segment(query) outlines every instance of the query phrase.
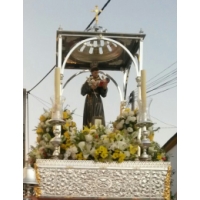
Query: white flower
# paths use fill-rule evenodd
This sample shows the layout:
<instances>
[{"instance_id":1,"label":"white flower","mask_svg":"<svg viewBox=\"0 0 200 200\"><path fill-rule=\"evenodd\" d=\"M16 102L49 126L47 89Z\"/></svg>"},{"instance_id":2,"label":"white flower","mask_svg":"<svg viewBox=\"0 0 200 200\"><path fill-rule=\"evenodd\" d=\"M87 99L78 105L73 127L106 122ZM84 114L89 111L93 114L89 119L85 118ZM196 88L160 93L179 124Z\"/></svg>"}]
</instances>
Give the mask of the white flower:
<instances>
[{"instance_id":1,"label":"white flower","mask_svg":"<svg viewBox=\"0 0 200 200\"><path fill-rule=\"evenodd\" d=\"M71 146L69 149L72 154L74 154L78 153L78 150L76 146Z\"/></svg>"},{"instance_id":2,"label":"white flower","mask_svg":"<svg viewBox=\"0 0 200 200\"><path fill-rule=\"evenodd\" d=\"M92 135L88 134L89 135L85 135L85 138L86 142L92 142L93 140L93 139Z\"/></svg>"},{"instance_id":3,"label":"white flower","mask_svg":"<svg viewBox=\"0 0 200 200\"><path fill-rule=\"evenodd\" d=\"M44 122L40 122L41 127L45 127L45 123Z\"/></svg>"},{"instance_id":4,"label":"white flower","mask_svg":"<svg viewBox=\"0 0 200 200\"><path fill-rule=\"evenodd\" d=\"M75 154L73 154L71 155L73 160L75 160L77 157L77 155Z\"/></svg>"},{"instance_id":5,"label":"white flower","mask_svg":"<svg viewBox=\"0 0 200 200\"><path fill-rule=\"evenodd\" d=\"M129 119L131 122L135 122L136 121L136 117L132 116L133 117L129 117Z\"/></svg>"},{"instance_id":6,"label":"white flower","mask_svg":"<svg viewBox=\"0 0 200 200\"><path fill-rule=\"evenodd\" d=\"M158 151L153 148L155 147L149 147L148 150L149 153L153 153Z\"/></svg>"},{"instance_id":7,"label":"white flower","mask_svg":"<svg viewBox=\"0 0 200 200\"><path fill-rule=\"evenodd\" d=\"M102 134L101 139L104 144L108 144L109 143L109 139L108 139L107 135L103 135Z\"/></svg>"},{"instance_id":8,"label":"white flower","mask_svg":"<svg viewBox=\"0 0 200 200\"><path fill-rule=\"evenodd\" d=\"M134 131L132 134L132 137L135 138L138 136L138 131Z\"/></svg>"},{"instance_id":9,"label":"white flower","mask_svg":"<svg viewBox=\"0 0 200 200\"><path fill-rule=\"evenodd\" d=\"M96 130L95 129L91 129L89 132L89 134L96 133Z\"/></svg>"},{"instance_id":10,"label":"white flower","mask_svg":"<svg viewBox=\"0 0 200 200\"><path fill-rule=\"evenodd\" d=\"M87 159L89 155L88 151L83 151L82 154L83 152L83 156L86 160Z\"/></svg>"},{"instance_id":11,"label":"white flower","mask_svg":"<svg viewBox=\"0 0 200 200\"><path fill-rule=\"evenodd\" d=\"M134 111L129 111L129 115L132 116L134 115Z\"/></svg>"},{"instance_id":12,"label":"white flower","mask_svg":"<svg viewBox=\"0 0 200 200\"><path fill-rule=\"evenodd\" d=\"M111 128L106 129L105 132L107 135L111 133L112 133L113 127L109 127Z\"/></svg>"},{"instance_id":13,"label":"white flower","mask_svg":"<svg viewBox=\"0 0 200 200\"><path fill-rule=\"evenodd\" d=\"M46 112L42 115L46 118L49 118L50 117L50 113L48 112Z\"/></svg>"},{"instance_id":14,"label":"white flower","mask_svg":"<svg viewBox=\"0 0 200 200\"><path fill-rule=\"evenodd\" d=\"M52 149L53 151L54 147L52 144L52 143L50 143L46 145L46 148Z\"/></svg>"},{"instance_id":15,"label":"white flower","mask_svg":"<svg viewBox=\"0 0 200 200\"><path fill-rule=\"evenodd\" d=\"M129 117L128 117L125 122L127 124L129 124Z\"/></svg>"},{"instance_id":16,"label":"white flower","mask_svg":"<svg viewBox=\"0 0 200 200\"><path fill-rule=\"evenodd\" d=\"M45 123L45 125L51 127L53 125L49 124L49 120L48 119Z\"/></svg>"},{"instance_id":17,"label":"white flower","mask_svg":"<svg viewBox=\"0 0 200 200\"><path fill-rule=\"evenodd\" d=\"M126 142L122 141L117 141L116 144L117 144L117 148L123 151L124 150L128 147L127 146Z\"/></svg>"},{"instance_id":18,"label":"white flower","mask_svg":"<svg viewBox=\"0 0 200 200\"><path fill-rule=\"evenodd\" d=\"M122 111L122 116L128 117L126 116L128 116L128 112L126 111Z\"/></svg>"},{"instance_id":19,"label":"white flower","mask_svg":"<svg viewBox=\"0 0 200 200\"><path fill-rule=\"evenodd\" d=\"M111 144L110 149L114 151L117 147L117 144L115 142Z\"/></svg>"},{"instance_id":20,"label":"white flower","mask_svg":"<svg viewBox=\"0 0 200 200\"><path fill-rule=\"evenodd\" d=\"M117 129L119 129L123 128L124 120L121 120L116 126Z\"/></svg>"},{"instance_id":21,"label":"white flower","mask_svg":"<svg viewBox=\"0 0 200 200\"><path fill-rule=\"evenodd\" d=\"M64 160L68 160L69 156L70 158L71 153L69 149L67 149L64 155Z\"/></svg>"},{"instance_id":22,"label":"white flower","mask_svg":"<svg viewBox=\"0 0 200 200\"><path fill-rule=\"evenodd\" d=\"M124 151L124 154L127 156L125 157L130 157L130 152L128 151Z\"/></svg>"},{"instance_id":23,"label":"white flower","mask_svg":"<svg viewBox=\"0 0 200 200\"><path fill-rule=\"evenodd\" d=\"M44 146L46 145L45 141L41 140L39 143L39 145Z\"/></svg>"},{"instance_id":24,"label":"white flower","mask_svg":"<svg viewBox=\"0 0 200 200\"><path fill-rule=\"evenodd\" d=\"M118 135L117 133L115 137L116 139L116 140L120 141L121 139L122 141L123 137L122 135L118 133Z\"/></svg>"},{"instance_id":25,"label":"white flower","mask_svg":"<svg viewBox=\"0 0 200 200\"><path fill-rule=\"evenodd\" d=\"M66 110L67 114L70 115L71 115L71 114L70 110Z\"/></svg>"},{"instance_id":26,"label":"white flower","mask_svg":"<svg viewBox=\"0 0 200 200\"><path fill-rule=\"evenodd\" d=\"M90 152L92 145L90 143L86 143L85 148L86 146L86 151L89 152Z\"/></svg>"},{"instance_id":27,"label":"white flower","mask_svg":"<svg viewBox=\"0 0 200 200\"><path fill-rule=\"evenodd\" d=\"M81 142L79 142L78 146L81 150L82 152L85 146L85 142L83 141Z\"/></svg>"},{"instance_id":28,"label":"white flower","mask_svg":"<svg viewBox=\"0 0 200 200\"><path fill-rule=\"evenodd\" d=\"M95 148L93 147L90 151L90 155L94 156L95 154Z\"/></svg>"},{"instance_id":29,"label":"white flower","mask_svg":"<svg viewBox=\"0 0 200 200\"><path fill-rule=\"evenodd\" d=\"M128 127L127 130L129 132L133 132L133 129L130 127Z\"/></svg>"}]
</instances>

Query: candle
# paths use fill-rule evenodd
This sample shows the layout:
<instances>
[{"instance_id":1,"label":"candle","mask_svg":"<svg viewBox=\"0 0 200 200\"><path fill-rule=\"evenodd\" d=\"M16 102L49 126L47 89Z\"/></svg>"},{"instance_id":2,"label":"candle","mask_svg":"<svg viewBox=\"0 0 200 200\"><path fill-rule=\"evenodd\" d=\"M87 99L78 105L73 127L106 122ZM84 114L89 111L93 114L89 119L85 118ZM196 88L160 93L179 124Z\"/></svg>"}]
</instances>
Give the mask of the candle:
<instances>
[{"instance_id":1,"label":"candle","mask_svg":"<svg viewBox=\"0 0 200 200\"><path fill-rule=\"evenodd\" d=\"M100 126L102 124L102 120L100 119L95 119L95 123L94 123L96 127Z\"/></svg>"},{"instance_id":2,"label":"candle","mask_svg":"<svg viewBox=\"0 0 200 200\"><path fill-rule=\"evenodd\" d=\"M139 158L141 155L141 150L140 146L138 146L138 149L137 154Z\"/></svg>"},{"instance_id":3,"label":"candle","mask_svg":"<svg viewBox=\"0 0 200 200\"><path fill-rule=\"evenodd\" d=\"M60 103L60 69L61 68L57 67L55 69L55 78L54 81L55 79L54 85L55 83L55 104L59 105Z\"/></svg>"},{"instance_id":4,"label":"candle","mask_svg":"<svg viewBox=\"0 0 200 200\"><path fill-rule=\"evenodd\" d=\"M145 70L141 70L141 96L142 104L143 112L147 111L146 110L146 71Z\"/></svg>"}]
</instances>

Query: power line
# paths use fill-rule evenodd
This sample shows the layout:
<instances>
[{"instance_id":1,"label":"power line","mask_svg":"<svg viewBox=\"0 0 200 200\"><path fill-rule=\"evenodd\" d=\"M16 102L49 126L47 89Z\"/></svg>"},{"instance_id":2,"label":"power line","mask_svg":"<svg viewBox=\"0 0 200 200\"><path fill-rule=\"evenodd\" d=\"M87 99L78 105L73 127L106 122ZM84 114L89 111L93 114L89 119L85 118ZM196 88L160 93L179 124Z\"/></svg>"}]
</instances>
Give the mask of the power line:
<instances>
[{"instance_id":1,"label":"power line","mask_svg":"<svg viewBox=\"0 0 200 200\"><path fill-rule=\"evenodd\" d=\"M177 73L177 70L175 69L170 72L161 77L156 80L152 82L147 84L147 89L149 89L157 84L161 83L163 81L168 78L172 77L173 76ZM174 63L173 63L161 72L159 73L155 76L147 81L148 82L154 78L156 77L163 72L168 69L176 63L175 61ZM138 89L133 90L135 91L135 96L137 96L138 91L136 90ZM172 84L167 84L170 85Z\"/></svg>"},{"instance_id":2,"label":"power line","mask_svg":"<svg viewBox=\"0 0 200 200\"><path fill-rule=\"evenodd\" d=\"M148 82L153 79L159 75L163 72L170 68L172 66L177 63L177 61L173 63L165 69L153 77L146 82Z\"/></svg>"},{"instance_id":3,"label":"power line","mask_svg":"<svg viewBox=\"0 0 200 200\"><path fill-rule=\"evenodd\" d=\"M147 93L148 93L155 90L161 88L159 87L163 87L167 85L173 81L177 79L177 77L174 78L160 85L153 89L146 92ZM176 82L175 81L175 83L176 83Z\"/></svg>"},{"instance_id":4,"label":"power line","mask_svg":"<svg viewBox=\"0 0 200 200\"><path fill-rule=\"evenodd\" d=\"M43 103L43 102L46 102L38 97L37 97L31 94L29 94L31 95L43 105L49 109L49 107ZM42 102L43 101L43 102Z\"/></svg>"},{"instance_id":5,"label":"power line","mask_svg":"<svg viewBox=\"0 0 200 200\"><path fill-rule=\"evenodd\" d=\"M151 115L151 117L152 117L161 122L167 125L171 126L175 127L177 127L171 124L166 123Z\"/></svg>"},{"instance_id":6,"label":"power line","mask_svg":"<svg viewBox=\"0 0 200 200\"><path fill-rule=\"evenodd\" d=\"M177 70L175 70L167 74L152 82L148 84L147 85L148 90L150 87L151 89L151 87L156 85L160 83L168 78L170 78L177 74Z\"/></svg>"},{"instance_id":7,"label":"power line","mask_svg":"<svg viewBox=\"0 0 200 200\"><path fill-rule=\"evenodd\" d=\"M94 18L86 28L85 30L87 30L95 20L95 16ZM108 4L111 0L108 0L106 4L103 6L101 10L103 11ZM97 14L100 15L102 13L100 12Z\"/></svg>"},{"instance_id":8,"label":"power line","mask_svg":"<svg viewBox=\"0 0 200 200\"><path fill-rule=\"evenodd\" d=\"M147 98L152 96L156 96L154 95L164 92L173 88L177 86L175 86L170 88L169 88L165 90L159 92L151 95L149 96L147 96Z\"/></svg>"},{"instance_id":9,"label":"power line","mask_svg":"<svg viewBox=\"0 0 200 200\"><path fill-rule=\"evenodd\" d=\"M56 66L56 64L45 76L41 79L42 80L38 82L33 88L28 91L27 92L27 93L31 93L29 92L31 91L45 79Z\"/></svg>"}]
</instances>

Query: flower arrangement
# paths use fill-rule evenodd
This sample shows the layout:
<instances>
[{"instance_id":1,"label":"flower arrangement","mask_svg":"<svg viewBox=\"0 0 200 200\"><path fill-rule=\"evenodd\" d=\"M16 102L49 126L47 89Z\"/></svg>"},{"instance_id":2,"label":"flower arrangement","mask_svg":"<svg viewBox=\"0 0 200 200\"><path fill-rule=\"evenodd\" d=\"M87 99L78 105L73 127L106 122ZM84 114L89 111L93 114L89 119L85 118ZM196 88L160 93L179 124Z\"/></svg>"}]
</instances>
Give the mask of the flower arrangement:
<instances>
[{"instance_id":1,"label":"flower arrangement","mask_svg":"<svg viewBox=\"0 0 200 200\"><path fill-rule=\"evenodd\" d=\"M99 77L95 79L91 74L89 78L87 76L86 78L89 85L89 86L93 85L101 87L102 85L103 87L103 83L106 83L104 82L109 83L110 81L110 79L108 78L104 78L104 77L103 75L100 79L100 75Z\"/></svg>"},{"instance_id":2,"label":"flower arrangement","mask_svg":"<svg viewBox=\"0 0 200 200\"><path fill-rule=\"evenodd\" d=\"M123 109L121 113L117 118L115 122L113 122L113 126L115 129L123 131L125 133L130 134L134 134L136 137L138 134L138 129L136 125L137 121L137 115L138 111L136 108L133 112L130 108L127 108Z\"/></svg>"},{"instance_id":3,"label":"flower arrangement","mask_svg":"<svg viewBox=\"0 0 200 200\"><path fill-rule=\"evenodd\" d=\"M63 121L64 119L66 124L62 125L61 132L60 158L62 159L85 160L92 160L102 162L110 162L114 161L119 163L125 161L134 161L137 157L138 146L140 141L137 139L138 133L138 129L136 125L137 121L137 109L132 112L129 108L125 108L113 123L113 128L107 128L101 125L97 126L91 124L90 127L84 127L83 130L78 131L76 125L72 117L74 111L70 112L69 110L65 109L63 112ZM52 125L47 122L51 119L51 111L44 110L44 112L39 119L40 121L38 125L35 130L37 135L37 142L35 147L31 146L31 151L28 153L29 157L29 161L32 167L36 160L37 159L46 159L51 158L54 148L50 141L54 137ZM168 159L164 151L160 148L159 144L153 141L154 133L152 127L150 127L150 131L149 138L152 142L150 147L148 149L148 153L151 157L153 161L167 161Z\"/></svg>"},{"instance_id":4,"label":"flower arrangement","mask_svg":"<svg viewBox=\"0 0 200 200\"><path fill-rule=\"evenodd\" d=\"M40 116L38 125L35 130L37 135L36 142L36 146L31 146L31 150L28 154L29 158L29 162L31 165L32 167L36 160L37 159L46 159L51 158L52 155L54 150L54 146L50 143L50 141L54 136L53 130L53 126L47 122L51 119L51 110L45 110L44 108L44 113ZM72 116L74 112L75 111L70 112L68 109L64 109L66 110L63 110L63 121L64 119L66 123L63 125L61 131L62 139L63 141L63 135L70 131L71 132L77 131L76 130L76 124L73 120ZM66 152L61 149L61 157Z\"/></svg>"},{"instance_id":5,"label":"flower arrangement","mask_svg":"<svg viewBox=\"0 0 200 200\"><path fill-rule=\"evenodd\" d=\"M84 129L76 133L76 136L72 138L68 138L72 145L66 149L65 159L89 160L93 160L103 162L109 162L113 161L122 162L125 160L134 160L136 155L138 146L136 141L134 141L135 137L134 135L127 134L122 131L116 130L106 129L103 125L97 126L92 126L88 127L84 127Z\"/></svg>"}]
</instances>

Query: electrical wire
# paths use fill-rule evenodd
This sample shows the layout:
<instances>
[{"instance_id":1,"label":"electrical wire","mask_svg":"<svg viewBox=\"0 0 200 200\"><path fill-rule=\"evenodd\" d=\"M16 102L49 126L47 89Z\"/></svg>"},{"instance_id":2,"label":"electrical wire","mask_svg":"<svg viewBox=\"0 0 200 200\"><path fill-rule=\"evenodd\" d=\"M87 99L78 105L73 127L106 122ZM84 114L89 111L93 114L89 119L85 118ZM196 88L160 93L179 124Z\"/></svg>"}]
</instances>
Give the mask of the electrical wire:
<instances>
[{"instance_id":1,"label":"electrical wire","mask_svg":"<svg viewBox=\"0 0 200 200\"><path fill-rule=\"evenodd\" d=\"M174 76L177 70L175 69L173 70L161 77L156 80L153 80L155 81L149 83L146 85L147 89L149 89L153 86L155 86L155 85L160 83L166 79L167 78ZM148 82L156 77L166 70L168 69L176 63L175 61L174 63L173 63L165 69L159 73L158 74L147 81ZM135 96L137 96L138 90L137 92L137 88L135 88Z\"/></svg>"},{"instance_id":2,"label":"electrical wire","mask_svg":"<svg viewBox=\"0 0 200 200\"><path fill-rule=\"evenodd\" d=\"M35 95L34 95L31 93L29 94L36 98L44 102L45 103L49 104L50 105L52 104L48 102L43 100L43 99L40 98Z\"/></svg>"},{"instance_id":3,"label":"electrical wire","mask_svg":"<svg viewBox=\"0 0 200 200\"><path fill-rule=\"evenodd\" d=\"M45 76L41 79L42 80L38 82L33 88L28 91L27 92L27 93L31 93L29 92L31 91L45 79L56 66L56 64Z\"/></svg>"},{"instance_id":4,"label":"electrical wire","mask_svg":"<svg viewBox=\"0 0 200 200\"><path fill-rule=\"evenodd\" d=\"M152 117L157 120L167 125L171 126L176 127L175 125L169 124L162 121L155 117L151 115L151 117Z\"/></svg>"},{"instance_id":5,"label":"electrical wire","mask_svg":"<svg viewBox=\"0 0 200 200\"><path fill-rule=\"evenodd\" d=\"M149 90L145 93L148 93L157 89L159 89L159 88L167 85L173 81L177 79L177 77L174 78L162 84L151 90ZM175 81L175 83L176 83L176 82Z\"/></svg>"},{"instance_id":6,"label":"electrical wire","mask_svg":"<svg viewBox=\"0 0 200 200\"><path fill-rule=\"evenodd\" d=\"M49 107L42 102L44 100L41 100L41 99L37 97L32 95L36 100L37 100L43 105L47 108L49 109L51 107Z\"/></svg>"},{"instance_id":7,"label":"electrical wire","mask_svg":"<svg viewBox=\"0 0 200 200\"><path fill-rule=\"evenodd\" d=\"M170 78L177 74L177 70L175 68L175 70L161 77L153 82L152 82L148 84L147 83L147 88L149 88L156 85L160 83L168 78Z\"/></svg>"},{"instance_id":8,"label":"electrical wire","mask_svg":"<svg viewBox=\"0 0 200 200\"><path fill-rule=\"evenodd\" d=\"M165 90L159 92L151 95L149 96L146 97L148 98L152 96L154 96L160 93L164 92L173 88L178 87L176 86L169 88Z\"/></svg>"},{"instance_id":9,"label":"electrical wire","mask_svg":"<svg viewBox=\"0 0 200 200\"><path fill-rule=\"evenodd\" d=\"M146 82L148 82L153 79L159 75L163 72L170 68L171 67L178 62L176 61L173 63L165 69L153 77Z\"/></svg>"},{"instance_id":10,"label":"electrical wire","mask_svg":"<svg viewBox=\"0 0 200 200\"><path fill-rule=\"evenodd\" d=\"M88 29L95 20L95 16L94 18L86 28L85 31ZM101 10L103 11L108 4L111 0L108 0L106 4L103 6ZM98 17L101 13L100 11L98 14Z\"/></svg>"}]
</instances>

